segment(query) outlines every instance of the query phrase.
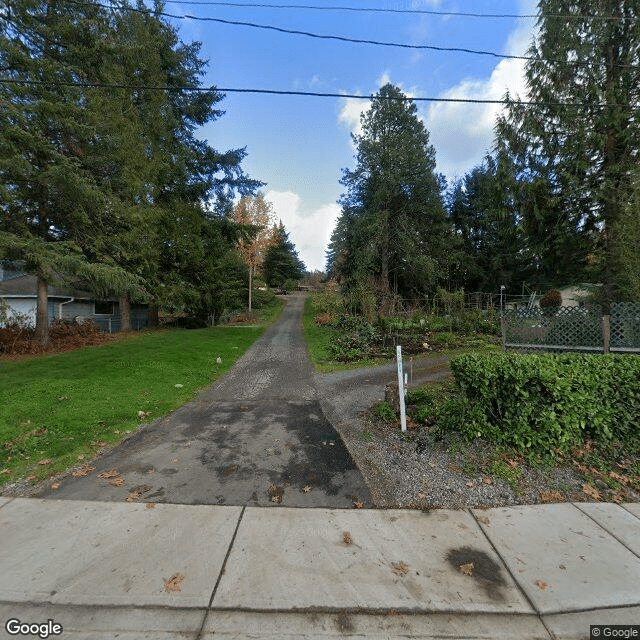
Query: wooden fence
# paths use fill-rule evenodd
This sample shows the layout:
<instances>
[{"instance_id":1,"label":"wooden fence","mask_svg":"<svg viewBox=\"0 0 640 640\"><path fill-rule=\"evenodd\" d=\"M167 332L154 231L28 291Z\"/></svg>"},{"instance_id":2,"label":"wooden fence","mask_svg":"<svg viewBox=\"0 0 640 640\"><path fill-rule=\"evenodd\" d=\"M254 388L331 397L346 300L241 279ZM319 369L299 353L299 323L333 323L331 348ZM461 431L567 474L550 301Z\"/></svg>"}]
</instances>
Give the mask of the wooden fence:
<instances>
[{"instance_id":1,"label":"wooden fence","mask_svg":"<svg viewBox=\"0 0 640 640\"><path fill-rule=\"evenodd\" d=\"M507 310L501 314L501 321L503 344L505 350L533 351L537 350L558 352L567 351L640 353L640 303L623 302L612 305L610 316L603 316L599 306L579 307L561 307L553 311L534 308Z\"/></svg>"}]
</instances>

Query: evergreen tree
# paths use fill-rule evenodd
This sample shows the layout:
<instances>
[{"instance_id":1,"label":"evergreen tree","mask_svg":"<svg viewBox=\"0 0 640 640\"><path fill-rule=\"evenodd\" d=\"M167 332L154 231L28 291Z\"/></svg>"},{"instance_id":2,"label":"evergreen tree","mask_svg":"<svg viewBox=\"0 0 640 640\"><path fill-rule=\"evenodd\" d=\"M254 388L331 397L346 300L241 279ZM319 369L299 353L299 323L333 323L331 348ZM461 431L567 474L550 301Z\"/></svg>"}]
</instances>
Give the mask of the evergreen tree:
<instances>
[{"instance_id":1,"label":"evergreen tree","mask_svg":"<svg viewBox=\"0 0 640 640\"><path fill-rule=\"evenodd\" d=\"M526 74L532 106L511 101L506 115L497 121L498 147L513 162L519 186L517 195L525 229L547 274L554 279L594 275L602 282L602 300L606 312L614 299L621 272L616 228L630 194L631 170L636 163L640 142L640 125L637 115L637 105L640 99L640 4L633 0L539 0L539 36L528 52L533 59L527 63Z\"/></svg>"},{"instance_id":2,"label":"evergreen tree","mask_svg":"<svg viewBox=\"0 0 640 640\"><path fill-rule=\"evenodd\" d=\"M457 235L462 242L464 254L461 264L464 271L455 286L471 291L493 292L499 290L502 284L517 288L531 275L529 271L529 258L517 210L515 209L507 182L501 178L497 161L488 155L483 164L476 167L455 184L449 196L449 213Z\"/></svg>"},{"instance_id":3,"label":"evergreen tree","mask_svg":"<svg viewBox=\"0 0 640 640\"><path fill-rule=\"evenodd\" d=\"M78 84L87 80L85 64L97 46L101 22L98 8L91 4L78 5L37 0L17 0L0 15L0 64L5 82L0 84L0 169L2 221L0 250L5 254L25 259L28 268L37 275L37 291L36 338L43 344L48 343L47 284L61 280L59 275L81 275L88 282L103 290L108 287L114 292L137 291L139 283L134 277L123 283L122 269L111 269L106 265L98 265L91 269L91 263L81 259L81 243L95 225L95 214L110 209L110 194L102 189L91 170L89 150L98 136L97 123L100 116L87 107L86 93Z\"/></svg>"},{"instance_id":4,"label":"evergreen tree","mask_svg":"<svg viewBox=\"0 0 640 640\"><path fill-rule=\"evenodd\" d=\"M283 286L287 280L299 280L303 275L306 270L304 263L299 259L294 243L290 240L289 235L281 221L278 226L274 230L274 241L266 250L264 258L263 267L266 281L268 285L274 287Z\"/></svg>"},{"instance_id":5,"label":"evergreen tree","mask_svg":"<svg viewBox=\"0 0 640 640\"><path fill-rule=\"evenodd\" d=\"M417 107L396 87L389 83L381 88L374 98L370 109L361 116L362 134L352 134L357 150L355 170L344 169L341 183L348 191L341 197L342 213L332 237L329 252L330 265L347 287L361 286L370 280L381 299L389 299L397 294L410 297L428 290L447 275L449 263L447 253L452 237L441 196L444 180L435 174L435 152L423 123L417 116Z\"/></svg>"}]
</instances>

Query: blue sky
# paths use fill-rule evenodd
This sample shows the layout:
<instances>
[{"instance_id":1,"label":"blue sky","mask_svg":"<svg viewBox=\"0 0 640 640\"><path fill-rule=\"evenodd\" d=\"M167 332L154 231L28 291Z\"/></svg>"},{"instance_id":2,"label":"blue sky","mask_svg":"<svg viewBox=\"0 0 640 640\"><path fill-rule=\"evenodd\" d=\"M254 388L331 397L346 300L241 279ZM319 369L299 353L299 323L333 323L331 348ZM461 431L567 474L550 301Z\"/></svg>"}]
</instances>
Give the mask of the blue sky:
<instances>
[{"instance_id":1,"label":"blue sky","mask_svg":"<svg viewBox=\"0 0 640 640\"><path fill-rule=\"evenodd\" d=\"M210 61L204 84L233 88L257 88L369 95L389 80L413 97L503 98L506 89L524 96L523 61L451 52L420 51L324 40L209 22L171 19L184 42L202 41L202 56ZM245 172L267 184L263 191L290 233L304 262L310 270L324 268L324 253L340 207L335 203L343 190L339 182L342 168L356 164L350 134L358 129L360 113L370 105L364 100L228 93L220 106L227 113L221 118L203 128L199 135L220 151L246 146ZM535 19L496 19L401 14L176 4L167 1L166 12L241 21L353 38L486 50L523 56L534 35ZM499 106L444 103L418 103L418 108L436 151L437 170L450 180L461 177L480 161L493 142L493 127ZM278 0L260 0L265 3L436 10L456 12L536 14L535 0Z\"/></svg>"}]
</instances>

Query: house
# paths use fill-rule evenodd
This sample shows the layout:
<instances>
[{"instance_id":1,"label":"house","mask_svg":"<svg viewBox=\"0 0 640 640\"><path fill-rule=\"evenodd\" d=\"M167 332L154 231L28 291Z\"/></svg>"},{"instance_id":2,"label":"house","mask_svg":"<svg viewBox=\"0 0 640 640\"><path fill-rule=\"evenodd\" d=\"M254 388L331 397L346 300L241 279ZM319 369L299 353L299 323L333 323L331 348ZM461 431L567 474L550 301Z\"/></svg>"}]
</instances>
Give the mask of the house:
<instances>
[{"instance_id":1,"label":"house","mask_svg":"<svg viewBox=\"0 0 640 640\"><path fill-rule=\"evenodd\" d=\"M81 321L88 318L96 322L106 332L118 332L121 327L121 318L118 299L113 297L98 300L93 293L52 285L48 285L48 316L50 322L56 319ZM14 272L9 278L0 281L0 298L8 307L8 317L21 317L27 324L36 325L37 279L35 275ZM138 330L148 326L148 306L144 304L131 304L131 328Z\"/></svg>"}]
</instances>

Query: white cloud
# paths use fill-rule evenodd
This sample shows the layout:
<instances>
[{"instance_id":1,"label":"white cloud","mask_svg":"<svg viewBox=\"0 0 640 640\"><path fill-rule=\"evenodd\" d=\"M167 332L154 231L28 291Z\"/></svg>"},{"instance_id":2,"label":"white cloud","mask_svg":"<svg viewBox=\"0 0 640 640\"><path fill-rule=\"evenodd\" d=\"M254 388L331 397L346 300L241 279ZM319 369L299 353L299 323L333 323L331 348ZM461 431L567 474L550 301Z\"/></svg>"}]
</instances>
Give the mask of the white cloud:
<instances>
[{"instance_id":1,"label":"white cloud","mask_svg":"<svg viewBox=\"0 0 640 640\"><path fill-rule=\"evenodd\" d=\"M265 200L273 203L275 216L282 221L296 247L299 256L305 264L308 270L324 270L326 260L325 252L340 212L340 207L336 204L328 204L312 209L306 207L301 197L293 191L286 191L282 192L270 190L265 193Z\"/></svg>"},{"instance_id":2,"label":"white cloud","mask_svg":"<svg viewBox=\"0 0 640 640\"><path fill-rule=\"evenodd\" d=\"M431 142L435 146L438 171L444 173L448 178L461 177L475 165L480 162L493 145L495 121L503 106L496 104L434 103L430 106L424 122L430 132ZM524 76L525 60L503 59L496 65L489 78L467 78L438 97L450 97L472 99L502 99L508 90L512 96L526 96L526 88ZM533 37L533 20L526 20L510 35L505 52L510 55L524 55ZM521 5L524 13L536 13L530 0L522 0Z\"/></svg>"}]
</instances>

